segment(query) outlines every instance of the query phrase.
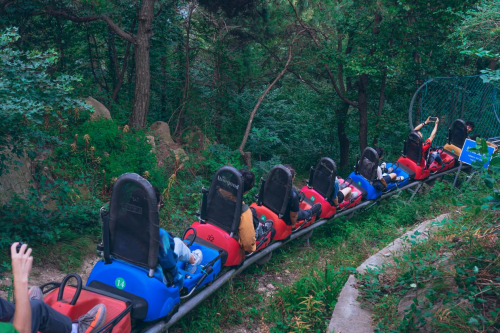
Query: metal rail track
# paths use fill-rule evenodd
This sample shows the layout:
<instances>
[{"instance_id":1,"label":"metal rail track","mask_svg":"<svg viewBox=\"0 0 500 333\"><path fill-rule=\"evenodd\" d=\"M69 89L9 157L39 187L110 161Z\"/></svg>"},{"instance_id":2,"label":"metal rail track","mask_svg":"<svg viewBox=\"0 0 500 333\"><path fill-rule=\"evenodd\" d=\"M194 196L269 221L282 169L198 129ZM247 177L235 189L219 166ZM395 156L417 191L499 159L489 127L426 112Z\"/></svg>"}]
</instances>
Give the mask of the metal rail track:
<instances>
[{"instance_id":1,"label":"metal rail track","mask_svg":"<svg viewBox=\"0 0 500 333\"><path fill-rule=\"evenodd\" d=\"M178 310L168 321L164 320L157 322L142 332L151 333L167 332L165 331L216 291L232 278L254 263L258 261L271 253L276 249L293 240L312 232L315 229L334 219L351 214L362 209L365 210L370 208L379 202L392 196L396 193L416 187L410 200L411 200L424 183L430 182L443 176L450 173L457 172L457 176L460 171L468 171L471 167L462 165L450 169L443 172L432 175L424 180L415 181L384 194L376 200L365 201L356 206L345 210L335 215L328 219L322 219L305 228L293 233L287 240L273 242L269 246L249 257L241 264L225 272L210 285L206 287L185 302L181 304Z\"/></svg>"}]
</instances>

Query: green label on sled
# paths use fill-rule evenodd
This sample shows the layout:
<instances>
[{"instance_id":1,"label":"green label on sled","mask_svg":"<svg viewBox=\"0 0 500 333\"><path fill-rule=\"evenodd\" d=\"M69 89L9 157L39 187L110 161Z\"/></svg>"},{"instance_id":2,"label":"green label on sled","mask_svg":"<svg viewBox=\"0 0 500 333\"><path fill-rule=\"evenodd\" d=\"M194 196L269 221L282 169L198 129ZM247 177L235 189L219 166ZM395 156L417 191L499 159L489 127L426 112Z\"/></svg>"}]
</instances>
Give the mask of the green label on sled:
<instances>
[{"instance_id":1,"label":"green label on sled","mask_svg":"<svg viewBox=\"0 0 500 333\"><path fill-rule=\"evenodd\" d=\"M125 280L123 278L119 277L115 280L115 286L119 289L124 289L126 285Z\"/></svg>"},{"instance_id":2,"label":"green label on sled","mask_svg":"<svg viewBox=\"0 0 500 333\"><path fill-rule=\"evenodd\" d=\"M315 201L315 197L313 196L311 196L311 201L315 202L313 201Z\"/></svg>"},{"instance_id":3,"label":"green label on sled","mask_svg":"<svg viewBox=\"0 0 500 333\"><path fill-rule=\"evenodd\" d=\"M266 221L266 216L265 215L261 215L261 219L262 221Z\"/></svg>"}]
</instances>

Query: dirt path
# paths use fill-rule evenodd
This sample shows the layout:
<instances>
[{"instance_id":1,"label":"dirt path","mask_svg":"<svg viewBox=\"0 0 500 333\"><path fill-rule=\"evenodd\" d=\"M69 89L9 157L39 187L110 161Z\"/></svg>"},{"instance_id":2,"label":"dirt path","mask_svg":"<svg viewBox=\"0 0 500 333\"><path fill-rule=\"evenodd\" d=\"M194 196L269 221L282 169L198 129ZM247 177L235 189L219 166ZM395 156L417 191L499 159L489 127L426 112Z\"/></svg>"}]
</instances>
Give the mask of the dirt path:
<instances>
[{"instance_id":1,"label":"dirt path","mask_svg":"<svg viewBox=\"0 0 500 333\"><path fill-rule=\"evenodd\" d=\"M33 267L30 277L29 286L39 286L48 282L54 281L59 282L66 276L66 273L56 268L51 265L46 265L44 266L37 266ZM99 259L95 254L91 254L84 259L80 268L76 272L81 276L84 283L86 282L90 274L92 269L95 264ZM8 292L12 283L11 278L6 274L4 279L0 279L0 297L7 299L8 297Z\"/></svg>"}]
</instances>

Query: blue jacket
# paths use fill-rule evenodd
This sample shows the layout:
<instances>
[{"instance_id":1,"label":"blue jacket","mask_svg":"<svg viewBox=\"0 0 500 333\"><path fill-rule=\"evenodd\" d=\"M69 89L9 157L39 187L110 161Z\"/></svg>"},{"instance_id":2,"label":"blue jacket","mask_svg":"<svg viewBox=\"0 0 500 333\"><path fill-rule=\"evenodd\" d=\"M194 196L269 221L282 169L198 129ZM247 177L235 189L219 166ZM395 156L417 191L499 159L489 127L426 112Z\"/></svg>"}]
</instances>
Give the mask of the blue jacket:
<instances>
[{"instance_id":1,"label":"blue jacket","mask_svg":"<svg viewBox=\"0 0 500 333\"><path fill-rule=\"evenodd\" d=\"M160 246L159 253L158 257L160 266L172 275L175 284L179 289L183 288L184 277L178 270L176 265L178 260L178 255L174 252L175 244L173 238L166 230L160 228Z\"/></svg>"}]
</instances>

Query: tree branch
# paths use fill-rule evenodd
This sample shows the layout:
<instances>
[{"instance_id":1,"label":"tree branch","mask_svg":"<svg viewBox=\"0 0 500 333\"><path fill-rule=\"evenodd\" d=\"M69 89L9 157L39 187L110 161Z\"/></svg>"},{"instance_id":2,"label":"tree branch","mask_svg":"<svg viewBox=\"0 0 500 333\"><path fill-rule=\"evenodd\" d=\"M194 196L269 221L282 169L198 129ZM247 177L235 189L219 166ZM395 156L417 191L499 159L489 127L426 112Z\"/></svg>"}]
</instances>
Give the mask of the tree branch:
<instances>
[{"instance_id":1,"label":"tree branch","mask_svg":"<svg viewBox=\"0 0 500 333\"><path fill-rule=\"evenodd\" d=\"M348 99L342 92L339 88L331 71L328 64L325 62L324 66L327 71L328 75L329 76L335 91L340 98L345 102L352 106L357 108L359 104L355 102ZM302 21L299 16L297 11L291 0L287 0L293 9L295 14L296 18L303 29L308 32L308 33L315 43L319 49L320 45L316 37L311 30L311 28L307 27Z\"/></svg>"},{"instance_id":2,"label":"tree branch","mask_svg":"<svg viewBox=\"0 0 500 333\"><path fill-rule=\"evenodd\" d=\"M249 134L251 129L253 120L256 113L262 102L267 94L273 87L277 82L285 73L291 61L292 57L292 48L295 41L305 30L302 30L294 36L289 46L288 51L288 57L287 61L282 70L276 77L272 83L270 83L266 89L259 98L250 115L244 135L241 143L239 149L240 153L244 159L247 166L251 166L251 161L250 154L244 152L244 148L248 139Z\"/></svg>"},{"instance_id":3,"label":"tree branch","mask_svg":"<svg viewBox=\"0 0 500 333\"><path fill-rule=\"evenodd\" d=\"M120 37L127 41L135 44L135 36L128 33L121 29L111 18L106 15L92 15L80 17L74 15L63 11L54 10L50 9L44 9L43 12L47 14L61 17L69 20L74 22L81 23L90 22L94 21L101 20L105 21L108 26Z\"/></svg>"}]
</instances>

